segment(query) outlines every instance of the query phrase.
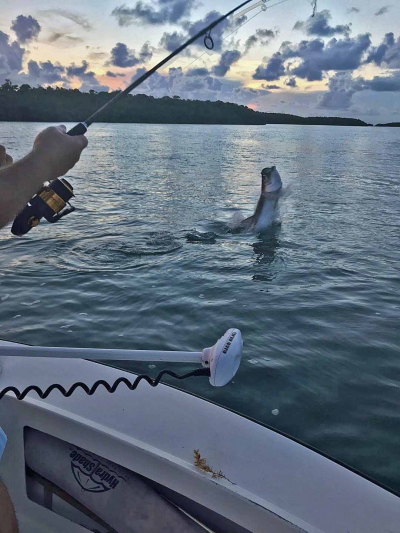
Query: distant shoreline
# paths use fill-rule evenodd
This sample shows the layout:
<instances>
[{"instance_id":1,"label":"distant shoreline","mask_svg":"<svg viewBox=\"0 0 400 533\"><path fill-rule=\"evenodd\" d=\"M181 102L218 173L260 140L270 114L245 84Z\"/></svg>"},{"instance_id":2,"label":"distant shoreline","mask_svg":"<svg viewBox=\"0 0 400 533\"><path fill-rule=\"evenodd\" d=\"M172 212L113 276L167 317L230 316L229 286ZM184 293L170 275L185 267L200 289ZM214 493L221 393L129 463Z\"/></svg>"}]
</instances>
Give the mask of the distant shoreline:
<instances>
[{"instance_id":1,"label":"distant shoreline","mask_svg":"<svg viewBox=\"0 0 400 533\"><path fill-rule=\"evenodd\" d=\"M179 96L156 98L143 94L127 95L127 96L105 110L99 118L99 122L108 123L224 125L257 125L261 126L274 124L305 125L351 126L368 127L373 125L359 119L338 117L304 117L288 114L259 112L245 106L227 102L217 101L183 100ZM77 123L85 119L115 96L119 91L110 93L90 91L89 93L83 93L76 89L32 87L26 84L20 86L12 84L9 79L0 88L0 122L62 122ZM400 127L400 123L377 124L380 127Z\"/></svg>"},{"instance_id":2,"label":"distant shoreline","mask_svg":"<svg viewBox=\"0 0 400 533\"><path fill-rule=\"evenodd\" d=\"M400 127L400 122L392 122L394 123L389 123L377 124L374 126L379 127Z\"/></svg>"},{"instance_id":3,"label":"distant shoreline","mask_svg":"<svg viewBox=\"0 0 400 533\"><path fill-rule=\"evenodd\" d=\"M387 124L333 124L313 122L302 122L301 124L297 122L269 122L265 124L258 124L241 122L237 123L232 122L228 123L224 122L164 122L141 122L133 121L129 122L125 121L102 121L100 120L94 124L149 124L163 126L257 126L261 127L268 126L319 126L348 127L356 128L375 127L391 127ZM10 119L4 120L0 119L0 124L7 123L20 123L27 124L31 123L54 124L55 122L64 124L82 122L81 120L65 120L61 119L57 120L25 120L21 119L15 120Z\"/></svg>"}]
</instances>

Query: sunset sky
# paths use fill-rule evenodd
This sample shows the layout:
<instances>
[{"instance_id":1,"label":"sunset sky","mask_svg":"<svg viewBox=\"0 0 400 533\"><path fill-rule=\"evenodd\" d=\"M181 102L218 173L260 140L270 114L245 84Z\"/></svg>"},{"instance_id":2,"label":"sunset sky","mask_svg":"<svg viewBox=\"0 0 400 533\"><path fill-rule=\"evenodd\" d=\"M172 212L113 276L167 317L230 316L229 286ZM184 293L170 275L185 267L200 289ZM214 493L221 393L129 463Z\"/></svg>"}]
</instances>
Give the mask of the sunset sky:
<instances>
[{"instance_id":1,"label":"sunset sky","mask_svg":"<svg viewBox=\"0 0 400 533\"><path fill-rule=\"evenodd\" d=\"M262 111L292 113L304 116L321 115L357 117L372 123L400 120L400 1L385 4L385 0L345 0L341 1L319 0L317 15L313 19L311 2L307 0L286 0L278 5L279 0L265 1L266 12L259 7L213 30L215 50L208 54L201 40L136 91L156 96L178 95L182 98L233 101ZM232 0L134 0L121 3L116 0L71 0L65 4L51 0L15 0L11 2L0 0L0 83L8 78L17 84L64 86L98 91L124 88L133 76L143 73L185 40L213 20L236 5Z\"/></svg>"}]
</instances>

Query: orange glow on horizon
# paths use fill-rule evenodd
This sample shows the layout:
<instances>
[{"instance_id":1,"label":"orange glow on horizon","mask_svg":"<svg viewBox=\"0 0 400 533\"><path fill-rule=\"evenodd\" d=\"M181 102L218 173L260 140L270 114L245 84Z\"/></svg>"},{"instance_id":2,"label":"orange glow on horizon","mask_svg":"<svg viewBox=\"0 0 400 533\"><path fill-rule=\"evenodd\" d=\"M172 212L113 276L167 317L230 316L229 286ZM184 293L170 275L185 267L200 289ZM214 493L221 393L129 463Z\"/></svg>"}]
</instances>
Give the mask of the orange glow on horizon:
<instances>
[{"instance_id":1,"label":"orange glow on horizon","mask_svg":"<svg viewBox=\"0 0 400 533\"><path fill-rule=\"evenodd\" d=\"M101 85L105 85L109 86L111 91L125 88L124 84L125 78L121 77L113 78L108 76L104 74L100 75L96 75L96 79L98 80Z\"/></svg>"}]
</instances>

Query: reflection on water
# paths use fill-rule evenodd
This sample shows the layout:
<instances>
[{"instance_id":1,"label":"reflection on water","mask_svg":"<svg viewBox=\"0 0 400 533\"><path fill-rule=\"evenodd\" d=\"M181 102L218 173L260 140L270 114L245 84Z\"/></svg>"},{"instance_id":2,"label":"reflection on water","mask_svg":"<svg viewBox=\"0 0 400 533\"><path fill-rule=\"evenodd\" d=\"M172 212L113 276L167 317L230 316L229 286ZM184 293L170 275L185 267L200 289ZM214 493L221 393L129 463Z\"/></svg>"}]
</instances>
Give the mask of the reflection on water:
<instances>
[{"instance_id":1,"label":"reflection on water","mask_svg":"<svg viewBox=\"0 0 400 533\"><path fill-rule=\"evenodd\" d=\"M118 348L195 350L212 345L229 326L241 328L245 348L243 364L233 383L222 389L211 389L203 379L187 381L180 386L282 429L398 489L400 422L400 275L400 151L400 130L392 128L343 128L284 126L252 127L220 126L102 124L91 126L89 146L77 167L67 176L74 188L77 211L55 225L43 223L24 238L14 238L9 231L0 231L0 337L33 344ZM241 211L246 218L252 215L259 196L261 168L277 165L287 193L279 201L281 226L274 224L261 234L228 231L233 216ZM15 158L25 155L42 124L0 123L0 136ZM123 363L133 370L149 372L148 365ZM173 365L177 371L192 370L192 366Z\"/></svg>"},{"instance_id":2,"label":"reflection on water","mask_svg":"<svg viewBox=\"0 0 400 533\"><path fill-rule=\"evenodd\" d=\"M277 274L278 270L281 266L274 263L280 259L278 254L280 242L279 243L280 224L274 224L260 235L258 241L253 243L252 245L254 253L254 273L252 277L253 281L264 282L271 282Z\"/></svg>"}]
</instances>

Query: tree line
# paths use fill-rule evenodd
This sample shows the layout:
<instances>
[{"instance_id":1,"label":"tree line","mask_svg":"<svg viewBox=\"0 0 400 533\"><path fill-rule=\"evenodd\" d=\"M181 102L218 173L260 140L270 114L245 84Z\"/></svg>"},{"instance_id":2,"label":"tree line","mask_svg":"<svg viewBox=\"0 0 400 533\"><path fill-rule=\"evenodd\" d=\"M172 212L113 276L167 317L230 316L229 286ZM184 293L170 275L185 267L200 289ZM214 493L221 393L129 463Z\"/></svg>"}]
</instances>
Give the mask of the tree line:
<instances>
[{"instance_id":1,"label":"tree line","mask_svg":"<svg viewBox=\"0 0 400 533\"><path fill-rule=\"evenodd\" d=\"M121 123L215 124L248 125L287 124L339 125L356 126L368 126L365 122L355 119L332 117L302 117L288 114L257 112L243 105L219 101L184 100L178 96L157 98L143 94L127 95L127 96L105 111L99 118L100 122ZM82 121L115 96L119 91L109 92L81 92L77 89L67 89L60 87L32 87L27 84L15 85L9 80L0 86L0 121L57 122L78 122Z\"/></svg>"}]
</instances>

